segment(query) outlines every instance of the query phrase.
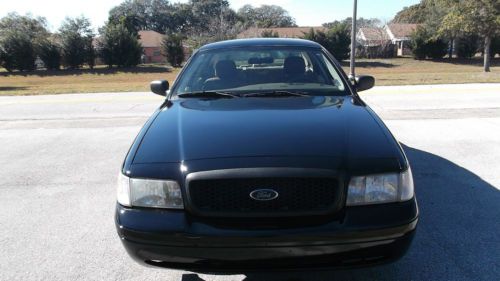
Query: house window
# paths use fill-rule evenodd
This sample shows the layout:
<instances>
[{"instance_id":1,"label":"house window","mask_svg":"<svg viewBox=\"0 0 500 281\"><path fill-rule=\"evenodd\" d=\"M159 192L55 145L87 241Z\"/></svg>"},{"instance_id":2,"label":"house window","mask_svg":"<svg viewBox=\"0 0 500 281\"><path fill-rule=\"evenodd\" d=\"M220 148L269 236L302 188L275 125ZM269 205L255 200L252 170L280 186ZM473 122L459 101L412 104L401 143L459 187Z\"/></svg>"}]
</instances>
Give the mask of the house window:
<instances>
[{"instance_id":1,"label":"house window","mask_svg":"<svg viewBox=\"0 0 500 281\"><path fill-rule=\"evenodd\" d=\"M155 50L153 53L154 56L160 56L161 54L162 53L158 50Z\"/></svg>"}]
</instances>

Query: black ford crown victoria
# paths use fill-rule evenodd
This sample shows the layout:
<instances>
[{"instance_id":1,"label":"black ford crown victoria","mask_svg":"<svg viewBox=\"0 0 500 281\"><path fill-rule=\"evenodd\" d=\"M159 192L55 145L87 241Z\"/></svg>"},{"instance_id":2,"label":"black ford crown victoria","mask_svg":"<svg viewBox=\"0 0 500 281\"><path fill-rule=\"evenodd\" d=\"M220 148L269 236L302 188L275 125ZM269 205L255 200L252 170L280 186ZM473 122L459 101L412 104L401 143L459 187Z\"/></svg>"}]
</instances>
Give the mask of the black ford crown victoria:
<instances>
[{"instance_id":1,"label":"black ford crown victoria","mask_svg":"<svg viewBox=\"0 0 500 281\"><path fill-rule=\"evenodd\" d=\"M419 218L410 166L403 150L377 115L362 101L356 92L372 87L375 81L370 76L358 77L351 83L335 59L319 45L310 41L291 39L248 39L221 42L207 45L197 51L182 70L169 92L167 81L156 81L151 84L152 92L166 96L166 100L144 126L126 156L119 179L115 221L119 236L128 253L142 264L201 272L244 272L248 271L366 265L392 261L402 256L410 244Z\"/></svg>"}]
</instances>

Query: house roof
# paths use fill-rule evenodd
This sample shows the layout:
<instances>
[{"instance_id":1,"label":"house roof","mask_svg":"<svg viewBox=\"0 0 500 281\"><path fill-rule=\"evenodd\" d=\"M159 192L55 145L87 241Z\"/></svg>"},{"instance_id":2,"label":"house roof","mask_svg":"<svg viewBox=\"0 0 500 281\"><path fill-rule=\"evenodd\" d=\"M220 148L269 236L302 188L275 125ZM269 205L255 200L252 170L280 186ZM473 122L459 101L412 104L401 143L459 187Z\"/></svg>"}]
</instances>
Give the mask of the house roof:
<instances>
[{"instance_id":1,"label":"house roof","mask_svg":"<svg viewBox=\"0 0 500 281\"><path fill-rule=\"evenodd\" d=\"M160 47L162 46L162 42L164 38L164 35L155 31L147 30L142 30L138 32L138 33L140 37L139 41L141 44L143 48L152 47Z\"/></svg>"},{"instance_id":2,"label":"house roof","mask_svg":"<svg viewBox=\"0 0 500 281\"><path fill-rule=\"evenodd\" d=\"M415 31L418 26L418 24L398 24L392 23L394 24L388 24L386 27L388 31L391 36L391 39L404 39L409 38L411 34Z\"/></svg>"},{"instance_id":3,"label":"house roof","mask_svg":"<svg viewBox=\"0 0 500 281\"><path fill-rule=\"evenodd\" d=\"M284 38L299 38L303 37L305 33L309 32L311 28L317 31L326 31L327 28L319 26L314 27L296 27L274 28L250 28L238 34L237 38L250 38L261 37L261 34L265 31L270 31L278 33L279 37Z\"/></svg>"},{"instance_id":4,"label":"house roof","mask_svg":"<svg viewBox=\"0 0 500 281\"><path fill-rule=\"evenodd\" d=\"M211 43L201 47L199 50L201 51L206 50L226 48L241 47L266 46L292 46L299 47L318 48L322 48L318 43L307 40L294 38L246 38L244 39L238 39L222 41Z\"/></svg>"},{"instance_id":5,"label":"house roof","mask_svg":"<svg viewBox=\"0 0 500 281\"><path fill-rule=\"evenodd\" d=\"M363 27L359 29L359 36L362 40L367 41L379 41L390 40L389 36L386 31L385 29L376 27Z\"/></svg>"}]
</instances>

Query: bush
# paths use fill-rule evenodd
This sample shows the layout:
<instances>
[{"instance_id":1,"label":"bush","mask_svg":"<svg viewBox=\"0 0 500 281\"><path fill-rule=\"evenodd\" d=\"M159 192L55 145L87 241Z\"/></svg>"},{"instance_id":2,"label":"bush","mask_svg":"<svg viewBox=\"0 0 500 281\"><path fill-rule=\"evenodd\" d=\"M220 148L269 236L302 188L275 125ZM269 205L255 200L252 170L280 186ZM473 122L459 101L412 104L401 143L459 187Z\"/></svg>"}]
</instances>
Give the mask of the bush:
<instances>
[{"instance_id":1,"label":"bush","mask_svg":"<svg viewBox=\"0 0 500 281\"><path fill-rule=\"evenodd\" d=\"M51 70L55 70L60 69L60 65L61 57L60 47L52 42L51 42L47 40L39 44L37 53L44 64L46 69Z\"/></svg>"},{"instance_id":2,"label":"bush","mask_svg":"<svg viewBox=\"0 0 500 281\"><path fill-rule=\"evenodd\" d=\"M140 63L142 52L142 48L136 36L132 33L122 24L107 24L101 31L101 39L98 45L99 50L98 52L103 62L111 68L114 64L119 67L129 67L138 65Z\"/></svg>"},{"instance_id":3,"label":"bush","mask_svg":"<svg viewBox=\"0 0 500 281\"><path fill-rule=\"evenodd\" d=\"M184 52L182 43L183 39L184 39L182 35L178 34L171 34L165 38L163 42L163 48L164 52L166 55L167 60L172 66L177 67L181 65L184 60Z\"/></svg>"},{"instance_id":4,"label":"bush","mask_svg":"<svg viewBox=\"0 0 500 281\"><path fill-rule=\"evenodd\" d=\"M0 42L0 61L2 61L2 66L10 72L14 70L25 71L30 71L35 69L35 62L36 58L35 49L32 42L30 37L25 33L16 30L4 33L2 38Z\"/></svg>"},{"instance_id":5,"label":"bush","mask_svg":"<svg viewBox=\"0 0 500 281\"><path fill-rule=\"evenodd\" d=\"M438 59L443 58L447 54L448 46L446 42L441 39L437 38L433 38L432 36L425 28L419 27L412 35L410 45L414 58L419 60L427 58Z\"/></svg>"},{"instance_id":6,"label":"bush","mask_svg":"<svg viewBox=\"0 0 500 281\"><path fill-rule=\"evenodd\" d=\"M427 57L434 59L440 59L444 57L447 53L448 48L448 44L444 41L441 39L431 39L427 41L426 47Z\"/></svg>"},{"instance_id":7,"label":"bush","mask_svg":"<svg viewBox=\"0 0 500 281\"><path fill-rule=\"evenodd\" d=\"M479 37L476 35L470 35L466 36L463 36L457 39L457 43L456 48L457 57L462 58L472 58L477 52L479 48Z\"/></svg>"}]
</instances>

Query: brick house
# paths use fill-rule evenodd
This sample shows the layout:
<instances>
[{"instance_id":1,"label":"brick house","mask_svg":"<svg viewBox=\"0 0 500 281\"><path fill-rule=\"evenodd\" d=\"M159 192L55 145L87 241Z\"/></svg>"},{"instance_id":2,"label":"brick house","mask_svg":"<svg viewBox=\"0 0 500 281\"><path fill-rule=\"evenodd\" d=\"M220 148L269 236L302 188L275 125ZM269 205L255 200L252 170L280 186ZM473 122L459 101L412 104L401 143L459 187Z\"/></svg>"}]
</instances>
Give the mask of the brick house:
<instances>
[{"instance_id":1,"label":"brick house","mask_svg":"<svg viewBox=\"0 0 500 281\"><path fill-rule=\"evenodd\" d=\"M143 48L143 55L141 58L141 63L165 63L166 59L162 52L162 43L164 39L164 35L155 31L147 30L142 30L138 32L139 36L139 41Z\"/></svg>"}]
</instances>

